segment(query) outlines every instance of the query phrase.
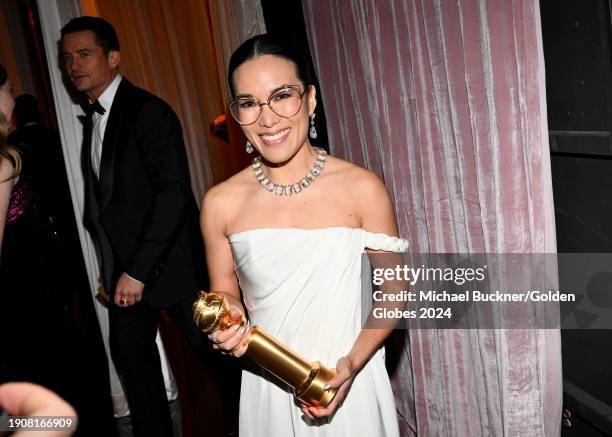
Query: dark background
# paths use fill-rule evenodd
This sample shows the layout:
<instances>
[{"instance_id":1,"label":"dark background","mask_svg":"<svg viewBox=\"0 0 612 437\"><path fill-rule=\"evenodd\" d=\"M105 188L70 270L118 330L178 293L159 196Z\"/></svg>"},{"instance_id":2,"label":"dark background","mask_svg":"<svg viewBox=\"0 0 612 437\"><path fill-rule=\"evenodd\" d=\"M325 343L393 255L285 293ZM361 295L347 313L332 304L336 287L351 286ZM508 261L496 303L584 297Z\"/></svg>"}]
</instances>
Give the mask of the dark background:
<instances>
[{"instance_id":1,"label":"dark background","mask_svg":"<svg viewBox=\"0 0 612 437\"><path fill-rule=\"evenodd\" d=\"M329 152L329 147L326 123L321 91L311 57L301 2L300 0L281 1L275 0L263 0L261 1L267 33L272 35L282 41L290 44L305 54L307 62L309 62L315 81L315 85L317 92L317 102L315 124L318 135L316 140L310 139L311 143L315 146L321 147Z\"/></svg>"},{"instance_id":2,"label":"dark background","mask_svg":"<svg viewBox=\"0 0 612 437\"><path fill-rule=\"evenodd\" d=\"M609 0L540 0L546 73L548 115L558 251L569 253L612 253L612 111L611 14ZM564 427L562 435L582 437L612 435L612 332L593 330L562 331L562 342L565 408L571 412L571 427Z\"/></svg>"}]
</instances>

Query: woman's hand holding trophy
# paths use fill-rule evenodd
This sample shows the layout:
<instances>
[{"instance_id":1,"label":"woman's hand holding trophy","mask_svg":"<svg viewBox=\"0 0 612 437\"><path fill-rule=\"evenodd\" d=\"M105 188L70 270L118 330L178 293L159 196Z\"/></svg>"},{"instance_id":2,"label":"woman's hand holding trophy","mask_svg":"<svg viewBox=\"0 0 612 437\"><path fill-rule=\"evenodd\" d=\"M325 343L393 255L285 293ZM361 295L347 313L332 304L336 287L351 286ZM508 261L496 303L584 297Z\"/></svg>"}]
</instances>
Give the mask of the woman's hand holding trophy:
<instances>
[{"instance_id":1,"label":"woman's hand holding trophy","mask_svg":"<svg viewBox=\"0 0 612 437\"><path fill-rule=\"evenodd\" d=\"M252 360L292 387L296 398L308 406L320 407L325 408L335 396L337 389L327 387L328 381L336 376L335 370L325 367L319 362L312 363L303 358L286 346L279 342L257 326L248 327L240 302L234 302L235 298L222 292L207 292L201 291L197 300L193 305L194 323L215 343L213 347L237 357L245 354Z\"/></svg>"}]
</instances>

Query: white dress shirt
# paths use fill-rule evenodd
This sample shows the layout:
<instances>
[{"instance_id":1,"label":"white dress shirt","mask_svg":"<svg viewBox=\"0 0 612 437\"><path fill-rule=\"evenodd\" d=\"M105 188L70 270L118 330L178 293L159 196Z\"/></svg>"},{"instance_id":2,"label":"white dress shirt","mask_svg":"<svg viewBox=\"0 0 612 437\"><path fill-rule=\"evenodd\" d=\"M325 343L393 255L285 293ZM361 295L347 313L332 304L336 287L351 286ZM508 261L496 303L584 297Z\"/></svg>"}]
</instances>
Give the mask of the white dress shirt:
<instances>
[{"instance_id":1,"label":"white dress shirt","mask_svg":"<svg viewBox=\"0 0 612 437\"><path fill-rule=\"evenodd\" d=\"M122 79L122 74L118 74L98 99L98 101L105 111L104 114L101 114L94 112L92 120L93 126L92 125L91 158L92 168L97 178L99 179L100 166L104 135L110 112L111 107L115 97L117 90Z\"/></svg>"}]
</instances>

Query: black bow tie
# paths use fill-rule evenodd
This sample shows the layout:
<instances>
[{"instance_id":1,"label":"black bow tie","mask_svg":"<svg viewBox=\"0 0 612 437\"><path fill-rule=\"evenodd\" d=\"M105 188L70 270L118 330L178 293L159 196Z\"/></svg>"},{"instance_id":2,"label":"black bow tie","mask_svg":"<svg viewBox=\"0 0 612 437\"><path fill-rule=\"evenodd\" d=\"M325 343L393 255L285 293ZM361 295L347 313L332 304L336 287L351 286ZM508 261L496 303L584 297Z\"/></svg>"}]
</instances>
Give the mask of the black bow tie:
<instances>
[{"instance_id":1,"label":"black bow tie","mask_svg":"<svg viewBox=\"0 0 612 437\"><path fill-rule=\"evenodd\" d=\"M98 100L97 100L92 103L88 104L86 104L83 108L87 116L92 116L94 112L96 112L100 114L104 114L106 111L99 102Z\"/></svg>"}]
</instances>

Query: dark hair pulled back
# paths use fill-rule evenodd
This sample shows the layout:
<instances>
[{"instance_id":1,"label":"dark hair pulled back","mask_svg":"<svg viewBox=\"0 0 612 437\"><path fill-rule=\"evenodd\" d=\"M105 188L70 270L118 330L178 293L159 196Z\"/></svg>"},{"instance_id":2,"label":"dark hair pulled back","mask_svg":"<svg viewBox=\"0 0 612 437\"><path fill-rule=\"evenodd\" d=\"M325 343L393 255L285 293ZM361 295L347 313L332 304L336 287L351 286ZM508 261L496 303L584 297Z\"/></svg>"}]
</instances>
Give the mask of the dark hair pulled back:
<instances>
[{"instance_id":1,"label":"dark hair pulled back","mask_svg":"<svg viewBox=\"0 0 612 437\"><path fill-rule=\"evenodd\" d=\"M263 34L248 39L237 48L232 55L229 62L228 73L228 81L232 97L236 95L233 80L233 75L236 69L245 62L263 55L272 55L277 56L292 62L295 66L298 79L302 82L306 91L313 83L313 75L305 56L297 49L281 42L268 34Z\"/></svg>"}]
</instances>

